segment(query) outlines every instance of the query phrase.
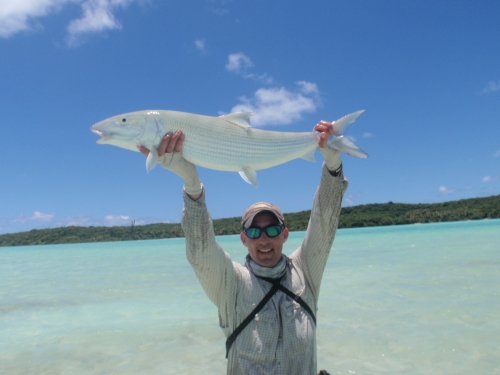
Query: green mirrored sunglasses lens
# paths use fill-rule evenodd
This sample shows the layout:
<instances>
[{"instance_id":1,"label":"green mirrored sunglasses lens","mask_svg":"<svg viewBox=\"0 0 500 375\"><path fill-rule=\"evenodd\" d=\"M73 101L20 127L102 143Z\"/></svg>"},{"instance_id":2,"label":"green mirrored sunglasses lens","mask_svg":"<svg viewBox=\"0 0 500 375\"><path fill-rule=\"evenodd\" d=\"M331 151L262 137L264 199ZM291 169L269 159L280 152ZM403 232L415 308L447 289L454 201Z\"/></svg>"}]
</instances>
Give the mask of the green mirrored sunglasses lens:
<instances>
[{"instance_id":1,"label":"green mirrored sunglasses lens","mask_svg":"<svg viewBox=\"0 0 500 375\"><path fill-rule=\"evenodd\" d=\"M260 237L261 233L261 230L258 228L249 228L245 230L246 235L250 238L256 238Z\"/></svg>"},{"instance_id":2,"label":"green mirrored sunglasses lens","mask_svg":"<svg viewBox=\"0 0 500 375\"><path fill-rule=\"evenodd\" d=\"M281 227L279 226L272 226L265 229L267 236L271 237L275 237L279 235L281 232Z\"/></svg>"},{"instance_id":3,"label":"green mirrored sunglasses lens","mask_svg":"<svg viewBox=\"0 0 500 375\"><path fill-rule=\"evenodd\" d=\"M274 225L276 226L271 226L264 229L265 232L268 237L275 237L279 235L282 231L282 227L278 225ZM253 239L256 239L260 237L263 230L259 228L249 228L245 230L245 232L246 236Z\"/></svg>"}]
</instances>

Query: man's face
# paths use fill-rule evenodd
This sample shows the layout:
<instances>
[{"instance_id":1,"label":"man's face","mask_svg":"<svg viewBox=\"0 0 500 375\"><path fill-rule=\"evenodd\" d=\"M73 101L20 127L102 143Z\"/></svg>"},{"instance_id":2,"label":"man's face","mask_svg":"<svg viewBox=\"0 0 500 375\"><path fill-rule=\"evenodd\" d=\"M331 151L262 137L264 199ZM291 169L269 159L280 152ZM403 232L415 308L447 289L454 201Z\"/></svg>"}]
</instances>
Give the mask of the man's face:
<instances>
[{"instance_id":1,"label":"man's face","mask_svg":"<svg viewBox=\"0 0 500 375\"><path fill-rule=\"evenodd\" d=\"M281 258L283 245L286 241L288 237L288 228L285 228L277 237L268 237L264 230L258 239L252 239L247 237L244 232L239 233L242 242L248 249L250 256L255 263L265 267L273 267L278 263ZM255 216L251 226L252 227L260 228L262 230L271 225L279 225L277 218L272 214L268 212L261 212Z\"/></svg>"}]
</instances>

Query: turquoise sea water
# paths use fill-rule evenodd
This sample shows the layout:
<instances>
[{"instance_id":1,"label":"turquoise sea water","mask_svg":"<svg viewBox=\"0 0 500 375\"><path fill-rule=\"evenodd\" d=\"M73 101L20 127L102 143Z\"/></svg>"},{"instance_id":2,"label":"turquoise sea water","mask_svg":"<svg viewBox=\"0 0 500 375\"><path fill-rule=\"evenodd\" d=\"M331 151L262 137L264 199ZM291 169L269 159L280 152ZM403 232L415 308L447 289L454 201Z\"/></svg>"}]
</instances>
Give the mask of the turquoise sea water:
<instances>
[{"instance_id":1,"label":"turquoise sea water","mask_svg":"<svg viewBox=\"0 0 500 375\"><path fill-rule=\"evenodd\" d=\"M0 248L0 374L87 374L225 374L224 336L218 326L217 311L204 294L185 257L183 239L108 243ZM324 274L318 312L318 365L332 374L500 374L500 220L477 221L339 230ZM217 239L234 260L242 261L246 253L237 236L224 236ZM301 242L304 232L294 232L286 244L285 253L290 254Z\"/></svg>"}]
</instances>

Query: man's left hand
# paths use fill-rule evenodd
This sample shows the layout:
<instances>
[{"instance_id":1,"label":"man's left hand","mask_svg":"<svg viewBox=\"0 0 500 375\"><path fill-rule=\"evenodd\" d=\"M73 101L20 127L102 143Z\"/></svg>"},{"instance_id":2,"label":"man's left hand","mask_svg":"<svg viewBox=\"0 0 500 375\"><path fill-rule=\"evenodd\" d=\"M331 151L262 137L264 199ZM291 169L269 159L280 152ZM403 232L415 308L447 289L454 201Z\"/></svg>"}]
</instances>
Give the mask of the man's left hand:
<instances>
[{"instance_id":1,"label":"man's left hand","mask_svg":"<svg viewBox=\"0 0 500 375\"><path fill-rule=\"evenodd\" d=\"M333 127L332 123L322 120L314 127L313 131L319 132L320 134L318 139L318 143L320 148L324 148L327 147L328 139L332 134L333 136Z\"/></svg>"},{"instance_id":2,"label":"man's left hand","mask_svg":"<svg viewBox=\"0 0 500 375\"><path fill-rule=\"evenodd\" d=\"M313 130L320 133L318 139L319 150L323 155L325 159L325 163L327 167L330 172L335 172L340 168L341 164L340 151L328 146L328 139L333 133L333 124L329 122L322 120L315 126Z\"/></svg>"}]
</instances>

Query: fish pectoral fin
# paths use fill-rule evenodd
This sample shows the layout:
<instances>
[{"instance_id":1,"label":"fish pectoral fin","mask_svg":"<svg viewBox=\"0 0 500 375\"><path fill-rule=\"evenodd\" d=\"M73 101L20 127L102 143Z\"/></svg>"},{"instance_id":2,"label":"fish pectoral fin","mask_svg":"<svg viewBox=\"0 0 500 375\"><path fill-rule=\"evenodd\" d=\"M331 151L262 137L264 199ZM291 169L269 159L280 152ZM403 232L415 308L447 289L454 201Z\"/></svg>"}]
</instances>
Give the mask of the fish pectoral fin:
<instances>
[{"instance_id":1,"label":"fish pectoral fin","mask_svg":"<svg viewBox=\"0 0 500 375\"><path fill-rule=\"evenodd\" d=\"M155 147L151 147L150 150L149 154L146 160L146 169L148 173L155 167L158 162L159 157L158 154L157 150Z\"/></svg>"},{"instance_id":2,"label":"fish pectoral fin","mask_svg":"<svg viewBox=\"0 0 500 375\"><path fill-rule=\"evenodd\" d=\"M255 170L248 168L244 168L243 170L238 172L243 179L245 181L250 184L251 184L257 188L258 186L257 175Z\"/></svg>"},{"instance_id":3,"label":"fish pectoral fin","mask_svg":"<svg viewBox=\"0 0 500 375\"><path fill-rule=\"evenodd\" d=\"M251 127L250 122L250 117L255 113L251 112L241 112L237 113L234 113L226 115L223 115L218 118L220 118L228 122L245 128L249 128Z\"/></svg>"},{"instance_id":4,"label":"fish pectoral fin","mask_svg":"<svg viewBox=\"0 0 500 375\"><path fill-rule=\"evenodd\" d=\"M301 158L311 162L315 162L315 160L314 153L316 149L313 149L313 150L306 152Z\"/></svg>"}]
</instances>

